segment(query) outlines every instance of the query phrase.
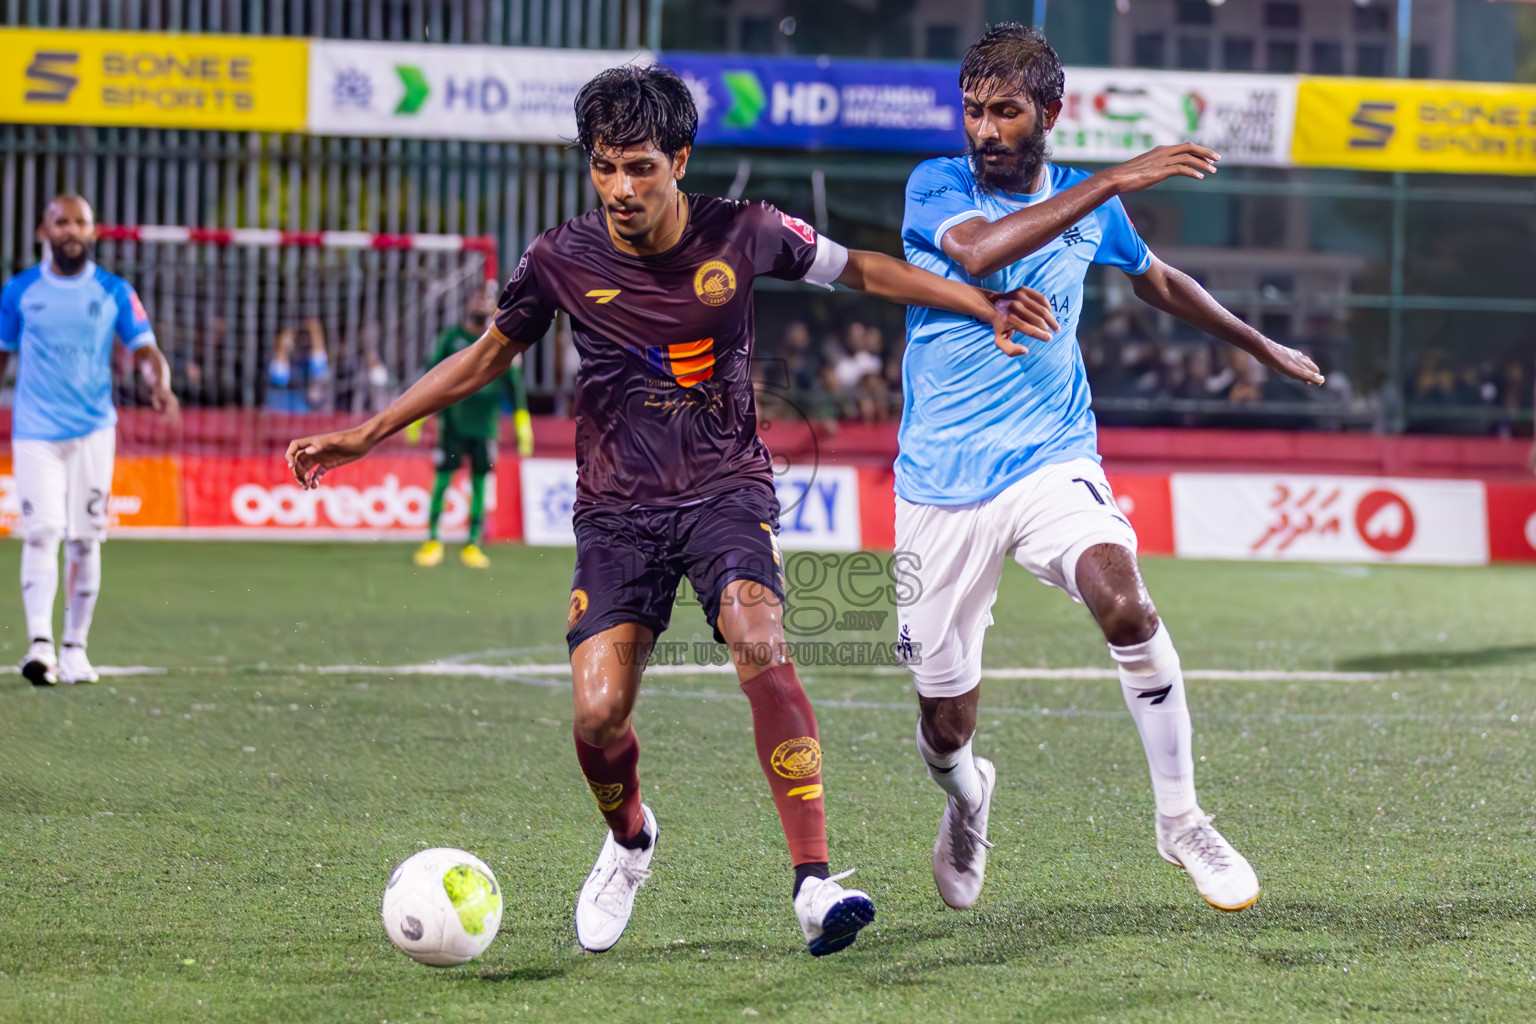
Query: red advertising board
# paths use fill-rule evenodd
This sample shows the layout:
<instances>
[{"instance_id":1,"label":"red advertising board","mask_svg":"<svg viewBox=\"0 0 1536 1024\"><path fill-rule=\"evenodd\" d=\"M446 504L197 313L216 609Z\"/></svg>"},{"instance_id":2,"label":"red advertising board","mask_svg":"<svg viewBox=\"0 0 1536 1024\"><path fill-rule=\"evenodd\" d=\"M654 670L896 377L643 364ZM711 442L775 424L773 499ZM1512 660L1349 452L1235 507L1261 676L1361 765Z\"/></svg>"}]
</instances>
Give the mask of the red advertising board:
<instances>
[{"instance_id":1,"label":"red advertising board","mask_svg":"<svg viewBox=\"0 0 1536 1024\"><path fill-rule=\"evenodd\" d=\"M187 524L195 530L250 534L413 536L423 534L427 528L434 472L431 462L424 458L374 457L346 466L327 474L316 489L305 491L295 482L282 457L189 456L184 459ZM441 524L446 537L466 531L470 496L467 477L459 475L448 492ZM486 491L487 515L494 526L499 494L494 479Z\"/></svg>"},{"instance_id":2,"label":"red advertising board","mask_svg":"<svg viewBox=\"0 0 1536 1024\"><path fill-rule=\"evenodd\" d=\"M1536 484L1512 484L1490 483L1486 485L1487 497L1489 553L1494 561L1536 561Z\"/></svg>"}]
</instances>

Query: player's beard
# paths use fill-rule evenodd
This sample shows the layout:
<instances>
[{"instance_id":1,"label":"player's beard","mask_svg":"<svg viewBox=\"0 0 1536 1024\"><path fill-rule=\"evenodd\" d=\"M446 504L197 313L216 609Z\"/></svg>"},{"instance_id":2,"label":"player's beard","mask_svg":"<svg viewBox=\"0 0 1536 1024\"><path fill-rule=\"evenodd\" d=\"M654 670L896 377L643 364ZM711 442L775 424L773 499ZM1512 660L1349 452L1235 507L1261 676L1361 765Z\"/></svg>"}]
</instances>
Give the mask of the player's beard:
<instances>
[{"instance_id":1,"label":"player's beard","mask_svg":"<svg viewBox=\"0 0 1536 1024\"><path fill-rule=\"evenodd\" d=\"M54 265L63 276L75 276L83 269L89 257L90 251L89 243L75 239L68 239L56 245L50 245Z\"/></svg>"},{"instance_id":2,"label":"player's beard","mask_svg":"<svg viewBox=\"0 0 1536 1024\"><path fill-rule=\"evenodd\" d=\"M967 135L967 147L977 183L985 191L998 191L1021 194L1028 192L1036 174L1049 155L1044 122L1037 120L1034 130L1015 147L1011 148L990 140L978 146L973 138ZM1003 158L990 164L982 159L983 154L999 154Z\"/></svg>"}]
</instances>

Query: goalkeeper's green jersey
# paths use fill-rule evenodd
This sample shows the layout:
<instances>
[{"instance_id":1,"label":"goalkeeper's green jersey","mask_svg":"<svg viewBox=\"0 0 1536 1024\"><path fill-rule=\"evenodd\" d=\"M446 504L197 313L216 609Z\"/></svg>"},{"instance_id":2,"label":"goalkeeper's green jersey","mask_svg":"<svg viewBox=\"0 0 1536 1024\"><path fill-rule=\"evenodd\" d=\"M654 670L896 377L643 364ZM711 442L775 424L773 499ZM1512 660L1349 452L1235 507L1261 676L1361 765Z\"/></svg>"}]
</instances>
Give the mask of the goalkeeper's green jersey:
<instances>
[{"instance_id":1,"label":"goalkeeper's green jersey","mask_svg":"<svg viewBox=\"0 0 1536 1024\"><path fill-rule=\"evenodd\" d=\"M439 412L439 429L459 437L473 439L493 439L497 438L503 394L510 394L516 411L527 411L527 404L521 367L514 364L506 374L460 402ZM460 323L442 330L432 355L431 365L435 365L457 352L469 347L478 340L479 335L468 330Z\"/></svg>"}]
</instances>

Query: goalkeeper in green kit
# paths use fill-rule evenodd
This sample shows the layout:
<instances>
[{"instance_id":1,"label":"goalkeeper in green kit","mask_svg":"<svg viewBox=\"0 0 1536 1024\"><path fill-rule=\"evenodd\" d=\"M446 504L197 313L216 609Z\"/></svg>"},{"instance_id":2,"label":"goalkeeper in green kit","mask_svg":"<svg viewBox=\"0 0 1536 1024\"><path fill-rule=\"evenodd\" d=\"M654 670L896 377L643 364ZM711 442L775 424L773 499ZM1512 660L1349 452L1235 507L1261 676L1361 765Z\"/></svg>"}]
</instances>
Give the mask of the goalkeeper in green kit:
<instances>
[{"instance_id":1,"label":"goalkeeper in green kit","mask_svg":"<svg viewBox=\"0 0 1536 1024\"><path fill-rule=\"evenodd\" d=\"M491 562L480 547L483 541L486 479L495 462L503 395L511 396L519 454L525 457L532 453L533 438L520 362L514 362L506 374L458 403L443 409L438 415L438 431L433 457L436 473L430 507L429 538L414 554L414 564L427 568L442 563L445 551L439 536L439 524L452 476L467 458L471 484L468 542L459 555L463 566L478 569L488 568ZM477 293L467 302L464 320L441 331L428 368L477 343L495 309L494 297Z\"/></svg>"}]
</instances>

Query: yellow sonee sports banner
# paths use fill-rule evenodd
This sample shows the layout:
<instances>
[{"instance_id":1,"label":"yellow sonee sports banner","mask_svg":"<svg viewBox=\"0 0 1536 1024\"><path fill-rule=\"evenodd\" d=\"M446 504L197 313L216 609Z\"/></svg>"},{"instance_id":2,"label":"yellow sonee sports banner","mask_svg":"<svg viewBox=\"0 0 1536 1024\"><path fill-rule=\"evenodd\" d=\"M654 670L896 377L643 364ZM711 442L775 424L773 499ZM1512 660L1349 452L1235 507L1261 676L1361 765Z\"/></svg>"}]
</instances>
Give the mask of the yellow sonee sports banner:
<instances>
[{"instance_id":1,"label":"yellow sonee sports banner","mask_svg":"<svg viewBox=\"0 0 1536 1024\"><path fill-rule=\"evenodd\" d=\"M15 29L0 29L0 122L110 125L202 129L303 130L306 120L307 42L299 39Z\"/></svg>"},{"instance_id":2,"label":"yellow sonee sports banner","mask_svg":"<svg viewBox=\"0 0 1536 1024\"><path fill-rule=\"evenodd\" d=\"M1536 87L1505 84L1371 79L1303 78L1299 86L1292 155L1295 164L1380 170L1455 173L1536 174Z\"/></svg>"}]
</instances>

